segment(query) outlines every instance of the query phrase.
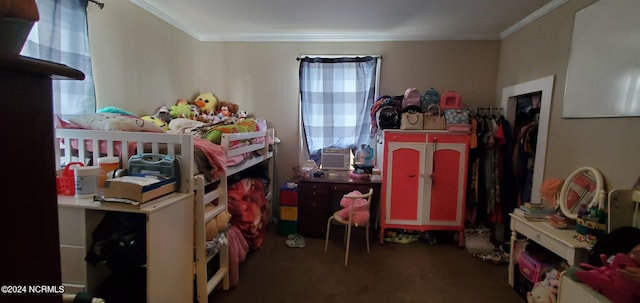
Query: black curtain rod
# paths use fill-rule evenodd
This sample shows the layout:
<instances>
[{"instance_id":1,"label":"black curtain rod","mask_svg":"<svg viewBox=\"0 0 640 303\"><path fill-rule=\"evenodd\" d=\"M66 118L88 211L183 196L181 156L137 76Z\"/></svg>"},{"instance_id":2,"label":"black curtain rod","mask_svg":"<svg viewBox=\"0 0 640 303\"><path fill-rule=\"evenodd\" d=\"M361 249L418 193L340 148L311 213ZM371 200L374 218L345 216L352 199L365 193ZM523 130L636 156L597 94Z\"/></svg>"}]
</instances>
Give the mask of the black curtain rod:
<instances>
[{"instance_id":1,"label":"black curtain rod","mask_svg":"<svg viewBox=\"0 0 640 303\"><path fill-rule=\"evenodd\" d=\"M381 59L381 56L360 56L354 57L347 55L343 57L320 57L322 56L315 57L311 57L307 56L303 57L296 57L296 60L299 61L303 60L316 63L321 63L344 62L358 62L365 61L369 60L373 58Z\"/></svg>"},{"instance_id":2,"label":"black curtain rod","mask_svg":"<svg viewBox=\"0 0 640 303\"><path fill-rule=\"evenodd\" d=\"M105 4L102 2L101 2L94 0L89 0L87 1L92 2L101 9L103 9L103 8Z\"/></svg>"}]
</instances>

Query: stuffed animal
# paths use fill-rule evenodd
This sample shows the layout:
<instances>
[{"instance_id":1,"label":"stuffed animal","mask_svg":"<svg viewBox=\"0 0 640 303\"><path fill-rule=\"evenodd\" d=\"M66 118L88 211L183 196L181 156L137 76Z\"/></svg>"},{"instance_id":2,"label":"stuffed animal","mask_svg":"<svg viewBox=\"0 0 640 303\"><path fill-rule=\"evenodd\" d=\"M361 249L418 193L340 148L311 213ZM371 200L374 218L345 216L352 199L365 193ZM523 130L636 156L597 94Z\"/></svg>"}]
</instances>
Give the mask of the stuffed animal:
<instances>
[{"instance_id":1,"label":"stuffed animal","mask_svg":"<svg viewBox=\"0 0 640 303\"><path fill-rule=\"evenodd\" d=\"M559 277L559 273L557 269L552 269L545 274L545 279L536 283L530 292L527 293L527 299L528 303L555 303L557 299L558 290L560 282Z\"/></svg>"},{"instance_id":2,"label":"stuffed animal","mask_svg":"<svg viewBox=\"0 0 640 303\"><path fill-rule=\"evenodd\" d=\"M239 109L239 105L229 102L223 101L219 101L218 104L218 108L216 112L216 115L221 118L226 117L230 117L236 115Z\"/></svg>"},{"instance_id":3,"label":"stuffed animal","mask_svg":"<svg viewBox=\"0 0 640 303\"><path fill-rule=\"evenodd\" d=\"M133 117L138 117L137 115L133 113L117 107L110 106L99 109L99 110L96 111L96 113L107 113L120 114Z\"/></svg>"},{"instance_id":4,"label":"stuffed animal","mask_svg":"<svg viewBox=\"0 0 640 303\"><path fill-rule=\"evenodd\" d=\"M183 99L179 99L176 104L171 106L170 109L170 114L172 118L185 118L190 119L192 115L192 110L191 105L189 105L187 101Z\"/></svg>"},{"instance_id":5,"label":"stuffed animal","mask_svg":"<svg viewBox=\"0 0 640 303\"><path fill-rule=\"evenodd\" d=\"M218 103L218 99L212 93L208 92L209 93L204 93L196 97L196 98L193 102L195 105L199 107L202 114L210 115L214 114L217 108Z\"/></svg>"},{"instance_id":6,"label":"stuffed animal","mask_svg":"<svg viewBox=\"0 0 640 303\"><path fill-rule=\"evenodd\" d=\"M218 235L220 231L224 231L227 227L230 220L232 216L227 210L223 211L214 218L206 223L206 240L211 241ZM211 211L215 207L209 203L205 207L205 212Z\"/></svg>"},{"instance_id":7,"label":"stuffed animal","mask_svg":"<svg viewBox=\"0 0 640 303\"><path fill-rule=\"evenodd\" d=\"M640 245L637 245L629 254L619 253L615 255L610 263L607 262L607 256L603 254L600 255L602 263L606 265L600 267L596 267L585 263L579 264L584 270L578 270L573 273L575 279L588 285L592 288L596 290L615 303L629 303L640 302L640 283L620 274L619 269L636 268L640 265Z\"/></svg>"},{"instance_id":8,"label":"stuffed animal","mask_svg":"<svg viewBox=\"0 0 640 303\"><path fill-rule=\"evenodd\" d=\"M365 225L369 220L370 215L369 210L368 200L360 198L355 200L350 198L342 198L339 204L343 207L340 211L340 217L344 220L348 220L350 208L353 207L352 216L353 221L356 226L361 225ZM362 193L358 191L353 191L348 194L351 195L362 195Z\"/></svg>"},{"instance_id":9,"label":"stuffed animal","mask_svg":"<svg viewBox=\"0 0 640 303\"><path fill-rule=\"evenodd\" d=\"M222 125L216 126L207 133L205 134L204 138L216 144L220 144L221 142L222 134L236 133L240 133L249 132L248 128L243 125L231 124L228 125Z\"/></svg>"},{"instance_id":10,"label":"stuffed animal","mask_svg":"<svg viewBox=\"0 0 640 303\"><path fill-rule=\"evenodd\" d=\"M539 282L534 285L531 291L527 293L527 303L556 303L556 296L552 294L551 288L544 283Z\"/></svg>"},{"instance_id":11,"label":"stuffed animal","mask_svg":"<svg viewBox=\"0 0 640 303\"><path fill-rule=\"evenodd\" d=\"M162 128L166 131L167 130L169 130L169 124L161 119L157 117L153 116L142 116L141 119L148 121Z\"/></svg>"},{"instance_id":12,"label":"stuffed animal","mask_svg":"<svg viewBox=\"0 0 640 303\"><path fill-rule=\"evenodd\" d=\"M172 118L170 113L170 109L166 105L162 105L164 106L161 106L155 111L154 116L158 118L167 123L169 123L170 122Z\"/></svg>"}]
</instances>

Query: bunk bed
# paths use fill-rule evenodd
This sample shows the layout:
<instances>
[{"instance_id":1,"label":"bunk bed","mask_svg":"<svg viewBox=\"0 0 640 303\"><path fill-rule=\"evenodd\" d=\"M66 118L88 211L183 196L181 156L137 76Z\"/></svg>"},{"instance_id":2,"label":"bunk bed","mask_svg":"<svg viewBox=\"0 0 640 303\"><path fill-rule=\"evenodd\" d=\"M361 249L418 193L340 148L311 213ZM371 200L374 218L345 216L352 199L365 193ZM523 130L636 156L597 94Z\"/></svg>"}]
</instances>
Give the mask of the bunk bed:
<instances>
[{"instance_id":1,"label":"bunk bed","mask_svg":"<svg viewBox=\"0 0 640 303\"><path fill-rule=\"evenodd\" d=\"M186 270L182 264L175 272L184 273L187 269L191 274L191 299L195 290L198 302L207 302L208 295L221 284L221 288L227 290L234 283L230 273L237 273L237 262L230 265L229 239L219 239L235 233L232 226L218 234L215 241L207 241L207 225L229 209L228 189L231 185L227 183L230 178L256 166L264 166L271 180L264 190L266 194L264 198L270 205L273 192L274 155L276 148L274 143L275 132L272 128L243 133L222 134L219 145L224 152L223 157L210 156L202 145L213 146L190 133L179 134L131 131L115 131L56 128L56 167L63 168L65 164L80 160L89 164L98 163L98 157L120 156L122 169L127 169L127 159L133 155L145 153L166 154L179 158L179 172L178 191L172 195L188 196L185 200L191 202L192 217L188 220L178 220L176 224L189 225L188 230L192 231L192 235L183 235L187 239L193 239L191 247L191 262ZM166 206L161 202L144 203L137 206L122 203L108 202L78 201L72 197L59 196L59 207L68 208L78 207L109 211L152 212ZM187 283L163 282L153 282L154 275L147 272L147 301L151 302L158 293L171 296L171 293L185 293L184 288L178 291L167 285L174 284L188 285ZM148 244L148 262L156 261L153 266L147 265L147 271L163 266L163 257L173 255L169 253L157 253L161 249ZM213 274L207 274L207 269L215 256L218 261ZM227 159L235 158L244 154L243 160L235 162L233 166L227 166ZM85 281L88 285L96 277L86 277L91 273L85 273ZM268 204L264 212L268 216L272 208ZM171 200L166 196L158 199L164 201ZM148 224L148 229L159 224ZM61 240L65 230L61 229ZM147 229L147 235L154 233ZM240 145L234 144L238 142L246 142ZM178 230L184 230L185 226L181 226ZM88 230L84 236L91 235ZM221 245L210 245L215 242ZM63 267L65 256L63 251ZM63 283L65 278L63 269ZM91 290L91 286L84 289ZM182 295L183 299L189 295ZM176 251L184 248L175 248ZM149 260L153 254L153 260Z\"/></svg>"}]
</instances>

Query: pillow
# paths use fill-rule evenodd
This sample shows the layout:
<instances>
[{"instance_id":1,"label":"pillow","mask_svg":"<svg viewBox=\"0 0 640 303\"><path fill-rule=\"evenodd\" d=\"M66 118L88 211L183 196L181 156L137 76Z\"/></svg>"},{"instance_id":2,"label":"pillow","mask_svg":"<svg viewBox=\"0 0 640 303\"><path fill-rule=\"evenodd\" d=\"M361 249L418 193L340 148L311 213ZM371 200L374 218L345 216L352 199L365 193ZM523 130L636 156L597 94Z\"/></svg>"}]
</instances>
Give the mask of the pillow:
<instances>
[{"instance_id":1,"label":"pillow","mask_svg":"<svg viewBox=\"0 0 640 303\"><path fill-rule=\"evenodd\" d=\"M118 131L149 132L155 132L162 133L166 131L163 128L151 122L135 117L113 113L94 113L96 114L73 115L65 116L66 120L82 128L87 129L95 130Z\"/></svg>"}]
</instances>

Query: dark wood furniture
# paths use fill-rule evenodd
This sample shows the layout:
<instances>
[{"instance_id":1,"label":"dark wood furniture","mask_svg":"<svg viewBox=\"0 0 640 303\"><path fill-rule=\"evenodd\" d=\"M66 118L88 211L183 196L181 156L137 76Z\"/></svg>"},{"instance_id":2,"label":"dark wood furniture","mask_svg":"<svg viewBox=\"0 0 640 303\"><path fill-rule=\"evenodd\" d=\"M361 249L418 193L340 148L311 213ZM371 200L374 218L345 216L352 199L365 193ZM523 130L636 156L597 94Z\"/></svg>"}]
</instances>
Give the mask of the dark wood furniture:
<instances>
[{"instance_id":1,"label":"dark wood furniture","mask_svg":"<svg viewBox=\"0 0 640 303\"><path fill-rule=\"evenodd\" d=\"M6 115L0 121L3 130L3 146L0 150L0 156L6 167L0 188L0 228L3 232L3 247L0 259L2 271L0 278L0 285L31 286L46 286L57 287L61 285L61 276L58 228L57 200L54 153L54 123L52 93L52 79L84 79L84 73L60 64L15 55L5 56L0 57L0 97ZM61 294L31 294L0 295L21 302L62 302Z\"/></svg>"},{"instance_id":2,"label":"dark wood furniture","mask_svg":"<svg viewBox=\"0 0 640 303\"><path fill-rule=\"evenodd\" d=\"M321 238L325 237L327 221L333 212L341 209L340 202L343 195L355 190L365 193L369 191L369 188L373 188L374 192L370 208L371 217L371 226L375 229L377 221L378 207L380 199L380 180L370 180L354 179L349 177L348 173L331 173L321 177L298 181L298 229L300 234L306 237L317 237Z\"/></svg>"}]
</instances>

